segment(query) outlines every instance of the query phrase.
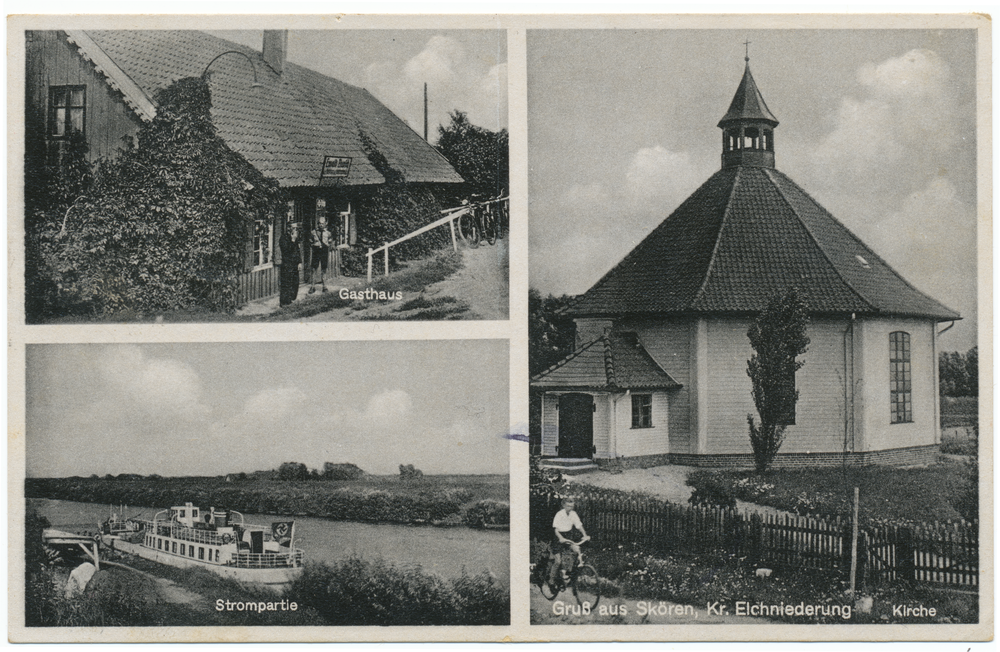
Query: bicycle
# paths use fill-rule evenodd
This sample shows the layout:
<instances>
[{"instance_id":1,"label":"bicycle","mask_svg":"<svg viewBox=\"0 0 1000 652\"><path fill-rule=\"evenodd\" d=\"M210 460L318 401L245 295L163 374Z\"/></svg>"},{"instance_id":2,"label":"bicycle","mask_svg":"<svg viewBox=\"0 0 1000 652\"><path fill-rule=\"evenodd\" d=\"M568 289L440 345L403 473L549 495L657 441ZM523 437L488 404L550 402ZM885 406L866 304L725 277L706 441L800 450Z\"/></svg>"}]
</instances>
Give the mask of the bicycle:
<instances>
[{"instance_id":1,"label":"bicycle","mask_svg":"<svg viewBox=\"0 0 1000 652\"><path fill-rule=\"evenodd\" d=\"M577 601L582 606L588 604L590 609L596 608L601 598L599 575L594 567L584 562L582 550L569 574L568 583L558 574L554 585L549 582L550 565L555 562L550 553L545 555L542 562L536 565L535 574L533 579L543 596L548 600L553 601L563 590L570 589ZM589 540L585 539L580 545Z\"/></svg>"},{"instance_id":2,"label":"bicycle","mask_svg":"<svg viewBox=\"0 0 1000 652\"><path fill-rule=\"evenodd\" d=\"M502 240L509 232L509 196L500 198L496 204L496 223L497 237Z\"/></svg>"},{"instance_id":3,"label":"bicycle","mask_svg":"<svg viewBox=\"0 0 1000 652\"><path fill-rule=\"evenodd\" d=\"M477 205L471 205L467 212L458 218L458 228L459 234L468 245L473 248L478 247L482 231L482 227L476 214L477 210Z\"/></svg>"},{"instance_id":4,"label":"bicycle","mask_svg":"<svg viewBox=\"0 0 1000 652\"><path fill-rule=\"evenodd\" d=\"M468 211L458 219L458 230L460 235L472 249L479 246L481 240L485 239L490 246L494 245L498 239L502 239L509 226L509 216L505 198L479 203L475 203L470 206Z\"/></svg>"}]
</instances>

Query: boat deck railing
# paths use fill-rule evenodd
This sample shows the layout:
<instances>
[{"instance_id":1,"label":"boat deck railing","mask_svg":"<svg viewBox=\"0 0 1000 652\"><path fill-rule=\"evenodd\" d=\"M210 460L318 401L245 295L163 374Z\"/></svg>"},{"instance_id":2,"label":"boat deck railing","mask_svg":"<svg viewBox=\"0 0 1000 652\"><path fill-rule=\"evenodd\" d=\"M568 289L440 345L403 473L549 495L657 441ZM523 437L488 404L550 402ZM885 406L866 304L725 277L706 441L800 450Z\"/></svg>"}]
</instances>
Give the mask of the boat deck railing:
<instances>
[{"instance_id":1,"label":"boat deck railing","mask_svg":"<svg viewBox=\"0 0 1000 652\"><path fill-rule=\"evenodd\" d=\"M175 523L165 522L148 522L146 529L158 536L167 537L178 540L187 541L212 545L223 545L228 542L223 540L223 535L211 530L200 530L179 526ZM231 539L228 543L232 543Z\"/></svg>"},{"instance_id":2,"label":"boat deck railing","mask_svg":"<svg viewBox=\"0 0 1000 652\"><path fill-rule=\"evenodd\" d=\"M142 529L152 533L156 536L167 537L177 540L218 546L233 543L233 533L220 533L214 530L192 529L174 522L164 521L138 521L143 525ZM256 530L261 529L264 533L263 538L265 542L274 541L271 532L262 528L243 526L247 530Z\"/></svg>"},{"instance_id":3,"label":"boat deck railing","mask_svg":"<svg viewBox=\"0 0 1000 652\"><path fill-rule=\"evenodd\" d=\"M232 565L241 568L295 568L302 565L303 557L303 551L299 549L286 553L275 553L271 552L259 553L234 553Z\"/></svg>"}]
</instances>

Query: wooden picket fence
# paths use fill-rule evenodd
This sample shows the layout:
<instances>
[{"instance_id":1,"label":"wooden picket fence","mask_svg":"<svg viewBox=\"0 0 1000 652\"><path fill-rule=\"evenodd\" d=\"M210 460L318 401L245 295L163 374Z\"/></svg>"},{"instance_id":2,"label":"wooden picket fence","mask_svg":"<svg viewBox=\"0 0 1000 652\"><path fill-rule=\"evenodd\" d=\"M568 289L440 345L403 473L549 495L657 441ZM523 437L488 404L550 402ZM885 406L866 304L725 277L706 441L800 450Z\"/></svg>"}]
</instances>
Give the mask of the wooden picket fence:
<instances>
[{"instance_id":1,"label":"wooden picket fence","mask_svg":"<svg viewBox=\"0 0 1000 652\"><path fill-rule=\"evenodd\" d=\"M641 497L615 498L588 495L578 495L576 509L592 537L601 544L660 554L696 554L721 550L746 558L752 563L779 568L800 568L848 574L851 564L851 520L835 516L806 516L746 513L720 507L678 505ZM873 580L903 580L975 590L979 585L978 530L976 523L924 523L906 527L885 525L861 527L858 545L858 574ZM557 496L531 495L531 530L534 537L546 540L551 538L551 521L560 504Z\"/></svg>"}]
</instances>

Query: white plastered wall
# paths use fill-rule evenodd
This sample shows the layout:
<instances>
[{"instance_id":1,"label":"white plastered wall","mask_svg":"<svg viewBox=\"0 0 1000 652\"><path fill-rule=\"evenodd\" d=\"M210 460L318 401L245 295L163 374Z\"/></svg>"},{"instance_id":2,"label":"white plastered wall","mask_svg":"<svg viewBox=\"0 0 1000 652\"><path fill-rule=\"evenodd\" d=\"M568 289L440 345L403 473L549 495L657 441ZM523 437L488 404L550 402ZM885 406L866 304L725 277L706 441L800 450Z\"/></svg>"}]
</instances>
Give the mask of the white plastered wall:
<instances>
[{"instance_id":1,"label":"white plastered wall","mask_svg":"<svg viewBox=\"0 0 1000 652\"><path fill-rule=\"evenodd\" d=\"M913 446L930 445L939 442L939 397L936 384L936 358L934 342L936 324L928 320L896 318L866 318L857 320L860 339L858 370L863 376L863 389L858 397L863 406L858 415L859 427L858 450L870 451ZM892 424L890 408L890 332L901 331L909 333L911 344L912 422Z\"/></svg>"}]
</instances>

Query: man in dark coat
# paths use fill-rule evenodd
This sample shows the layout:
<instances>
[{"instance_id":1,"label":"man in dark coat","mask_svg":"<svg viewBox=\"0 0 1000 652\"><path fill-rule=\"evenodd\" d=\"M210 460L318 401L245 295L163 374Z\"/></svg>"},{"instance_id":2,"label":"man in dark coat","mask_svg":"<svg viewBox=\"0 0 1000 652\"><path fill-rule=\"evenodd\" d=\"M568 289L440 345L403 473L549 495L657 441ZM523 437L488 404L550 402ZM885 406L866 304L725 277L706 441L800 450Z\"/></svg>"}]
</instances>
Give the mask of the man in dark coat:
<instances>
[{"instance_id":1,"label":"man in dark coat","mask_svg":"<svg viewBox=\"0 0 1000 652\"><path fill-rule=\"evenodd\" d=\"M279 240L279 247L282 259L280 266L280 305L284 306L293 302L297 297L299 285L299 265L301 261L301 256L299 236L299 225L295 222L288 222L284 232Z\"/></svg>"}]
</instances>

